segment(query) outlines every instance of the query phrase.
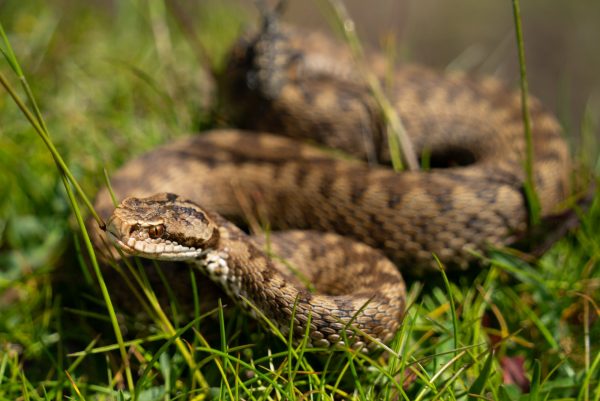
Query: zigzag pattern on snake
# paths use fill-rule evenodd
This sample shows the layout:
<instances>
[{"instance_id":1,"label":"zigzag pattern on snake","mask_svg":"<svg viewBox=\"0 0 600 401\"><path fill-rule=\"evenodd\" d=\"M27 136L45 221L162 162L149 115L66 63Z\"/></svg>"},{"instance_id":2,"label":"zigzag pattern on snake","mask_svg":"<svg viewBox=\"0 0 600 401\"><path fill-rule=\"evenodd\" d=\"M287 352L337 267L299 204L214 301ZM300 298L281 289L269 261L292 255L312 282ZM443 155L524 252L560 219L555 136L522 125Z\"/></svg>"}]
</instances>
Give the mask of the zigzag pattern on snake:
<instances>
[{"instance_id":1,"label":"zigzag pattern on snake","mask_svg":"<svg viewBox=\"0 0 600 401\"><path fill-rule=\"evenodd\" d=\"M528 230L528 211L523 189L524 140L519 96L491 79L474 80L460 74L441 75L418 66L398 67L387 91L411 138L418 155L429 154L433 168L429 171L395 173L383 165L390 161L384 124L369 91L352 64L351 58L339 45L317 34L299 34L294 30L267 25L256 36L242 38L233 49L220 85L239 124L246 128L304 138L340 149L365 161L349 159L295 140L257 131L217 130L178 140L147 153L123 166L111 179L117 197L136 196L122 203L109 222L110 235L129 253L158 258L185 259L169 253L198 251L188 258L220 283L233 298L246 297L285 331L295 313L294 330L298 339L308 330L311 345L328 346L347 339L359 349L372 337L387 342L396 330L403 313L405 290L400 276L389 261L372 248L378 248L403 271L426 271L436 265L432 252L449 267L466 267L473 259L472 253L509 245ZM569 155L556 120L534 99L532 104L535 185L540 198L543 216L549 215L568 194ZM251 214L279 229L308 229L334 232L340 235L303 231L274 233L270 245L314 284L318 293L312 293L289 270L287 265L265 253L265 241L249 237L225 219L240 221ZM97 196L96 209L107 218L114 208L105 189ZM382 77L386 69L382 56L373 55L372 69ZM203 239L201 233L210 228L211 235ZM358 334L346 327L351 322ZM200 235L191 231L197 225Z\"/></svg>"}]
</instances>

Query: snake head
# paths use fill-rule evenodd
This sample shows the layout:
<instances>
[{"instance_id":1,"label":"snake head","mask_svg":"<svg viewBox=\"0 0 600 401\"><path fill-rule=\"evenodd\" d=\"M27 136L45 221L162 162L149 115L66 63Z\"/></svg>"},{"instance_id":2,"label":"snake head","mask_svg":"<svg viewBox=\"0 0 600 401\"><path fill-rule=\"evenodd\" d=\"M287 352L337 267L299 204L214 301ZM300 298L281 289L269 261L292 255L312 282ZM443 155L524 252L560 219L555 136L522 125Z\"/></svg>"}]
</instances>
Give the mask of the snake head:
<instances>
[{"instance_id":1,"label":"snake head","mask_svg":"<svg viewBox=\"0 0 600 401\"><path fill-rule=\"evenodd\" d=\"M128 197L116 208L108 221L107 230L109 238L121 249L128 254L159 260L188 260L200 257L204 251L212 249L219 243L219 231L217 226L205 211L198 205L177 195L169 193L161 193L145 198Z\"/></svg>"}]
</instances>

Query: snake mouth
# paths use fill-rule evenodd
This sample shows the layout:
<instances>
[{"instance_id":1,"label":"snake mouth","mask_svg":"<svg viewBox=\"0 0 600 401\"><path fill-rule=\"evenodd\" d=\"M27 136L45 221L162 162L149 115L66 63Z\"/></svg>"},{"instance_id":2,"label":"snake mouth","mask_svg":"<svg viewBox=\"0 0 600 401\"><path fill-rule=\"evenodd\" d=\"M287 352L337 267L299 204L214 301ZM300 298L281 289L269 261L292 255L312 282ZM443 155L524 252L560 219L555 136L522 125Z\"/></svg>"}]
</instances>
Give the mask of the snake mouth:
<instances>
[{"instance_id":1,"label":"snake mouth","mask_svg":"<svg viewBox=\"0 0 600 401\"><path fill-rule=\"evenodd\" d=\"M130 255L159 260L180 261L184 261L196 258L202 255L202 249L198 248L181 245L174 241L146 238L140 240L130 236L126 237L121 236L122 231L115 227L114 222L109 222L107 229L107 233L110 240L116 246L124 252Z\"/></svg>"}]
</instances>

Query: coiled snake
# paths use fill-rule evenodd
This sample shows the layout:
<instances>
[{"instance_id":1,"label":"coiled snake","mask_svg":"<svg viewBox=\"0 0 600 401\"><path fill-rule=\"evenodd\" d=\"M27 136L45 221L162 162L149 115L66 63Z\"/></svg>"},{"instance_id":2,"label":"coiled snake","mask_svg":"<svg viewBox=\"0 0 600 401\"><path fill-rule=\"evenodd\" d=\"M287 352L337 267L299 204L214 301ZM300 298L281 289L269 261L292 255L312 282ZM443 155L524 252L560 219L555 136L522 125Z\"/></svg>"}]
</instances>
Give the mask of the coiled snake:
<instances>
[{"instance_id":1,"label":"coiled snake","mask_svg":"<svg viewBox=\"0 0 600 401\"><path fill-rule=\"evenodd\" d=\"M404 271L426 271L435 265L433 253L448 267L466 267L473 259L472 252L511 244L528 230L528 207L523 188L524 143L519 94L504 89L493 79L474 80L460 74L441 75L421 67L398 67L386 91L409 133L418 156L427 155L432 168L427 171L394 172L376 162L388 163L389 155L383 120L367 87L342 46L316 33L300 34L288 28L266 26L258 35L241 39L234 47L219 85L239 125L254 131L218 130L178 140L154 150L126 164L111 179L117 197L136 196L123 201L109 220L108 234L126 253L159 259L192 261L244 305L247 299L287 334L292 326L297 340L308 332L310 345L322 347L343 343L362 348L373 339L388 341L396 330L403 314L405 287L392 261ZM541 201L542 216L550 215L568 192L569 155L556 120L532 99L535 186ZM251 214L279 229L311 229L320 231L274 231L269 241L247 235L226 219L238 220ZM262 130L302 138L340 149L366 161L352 160L297 141L258 131ZM98 196L95 207L106 217L114 209L105 189ZM387 69L383 57L373 54L370 68L383 79ZM310 291L293 270L312 283L317 292ZM293 268L273 254L289 261Z\"/></svg>"}]
</instances>

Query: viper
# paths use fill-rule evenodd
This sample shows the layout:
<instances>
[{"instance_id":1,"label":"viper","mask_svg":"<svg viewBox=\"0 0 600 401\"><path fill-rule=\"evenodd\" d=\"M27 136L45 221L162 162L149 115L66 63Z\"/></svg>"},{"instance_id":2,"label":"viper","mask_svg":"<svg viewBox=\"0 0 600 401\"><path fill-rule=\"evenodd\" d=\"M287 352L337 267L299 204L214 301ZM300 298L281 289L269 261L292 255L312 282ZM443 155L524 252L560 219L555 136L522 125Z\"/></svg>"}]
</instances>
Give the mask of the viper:
<instances>
[{"instance_id":1,"label":"viper","mask_svg":"<svg viewBox=\"0 0 600 401\"><path fill-rule=\"evenodd\" d=\"M352 56L338 43L317 33L304 33L269 22L257 34L242 37L234 46L218 84L233 120L245 130L221 129L182 138L153 150L125 164L110 178L117 198L122 201L115 210L107 190L100 191L94 207L108 220L108 237L125 253L154 259L186 261L197 266L251 312L268 317L285 333L293 332L295 340L308 339L309 344L320 347L347 344L363 350L374 343L389 341L399 324L405 309L405 287L396 268L413 274L428 271L441 263L450 268L466 268L478 253L512 244L529 230L529 205L524 189L525 146L520 95L491 78L472 78L460 73L441 74L420 66L398 66L390 77L387 60L379 54L370 55L370 69L380 77L388 97L405 126L417 156L428 164L427 170L396 172L389 168L390 154L383 116ZM570 158L557 121L536 99L531 99L534 186L539 197L542 217L552 215L569 193ZM268 237L250 236L233 224L251 219L277 229ZM342 149L343 156L324 147ZM96 243L100 246L102 235L97 232Z\"/></svg>"}]
</instances>

